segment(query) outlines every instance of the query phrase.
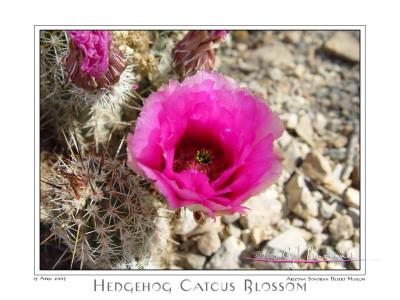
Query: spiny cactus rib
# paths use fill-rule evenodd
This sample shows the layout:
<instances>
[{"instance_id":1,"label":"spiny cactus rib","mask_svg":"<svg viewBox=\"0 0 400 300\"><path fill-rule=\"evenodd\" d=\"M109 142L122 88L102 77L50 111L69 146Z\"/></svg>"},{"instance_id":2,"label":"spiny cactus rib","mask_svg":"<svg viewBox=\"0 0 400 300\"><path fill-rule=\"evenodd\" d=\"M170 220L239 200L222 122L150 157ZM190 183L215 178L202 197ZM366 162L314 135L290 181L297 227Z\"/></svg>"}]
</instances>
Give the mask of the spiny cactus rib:
<instances>
[{"instance_id":1,"label":"spiny cactus rib","mask_svg":"<svg viewBox=\"0 0 400 300\"><path fill-rule=\"evenodd\" d=\"M49 178L43 178L41 208L51 226L52 233L64 242L68 247L72 255L71 267L75 261L80 261L80 268L113 269L118 262L134 260L138 262L150 257L155 248L152 237L158 231L156 222L160 205L155 195L150 194L149 183L142 178L134 174L125 166L125 162L121 162L106 154L99 156L84 155L75 140L75 146L68 144L71 152L67 158L59 156L49 172L47 172Z\"/></svg>"}]
</instances>

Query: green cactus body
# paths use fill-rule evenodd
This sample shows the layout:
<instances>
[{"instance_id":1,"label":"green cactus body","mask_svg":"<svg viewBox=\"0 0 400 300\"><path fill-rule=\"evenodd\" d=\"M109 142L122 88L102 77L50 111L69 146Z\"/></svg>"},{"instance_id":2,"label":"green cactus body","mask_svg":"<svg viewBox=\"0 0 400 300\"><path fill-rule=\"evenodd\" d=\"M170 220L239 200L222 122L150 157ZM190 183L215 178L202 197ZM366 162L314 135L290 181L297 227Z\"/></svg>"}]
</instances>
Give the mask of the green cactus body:
<instances>
[{"instance_id":1,"label":"green cactus body","mask_svg":"<svg viewBox=\"0 0 400 300\"><path fill-rule=\"evenodd\" d=\"M144 266L148 264L146 260L150 259L155 251L159 254L163 252L161 240L165 240L168 233L163 229L158 228L160 203L156 194L150 192L150 184L140 177L132 173L123 163L106 155L100 156L84 156L78 147L76 153L71 151L70 157L59 157L47 172L42 172L49 178L42 178L41 215L51 227L52 234L61 240L68 247L71 254L71 263L78 261L81 268L110 269L116 269L121 262L134 261Z\"/></svg>"}]
</instances>

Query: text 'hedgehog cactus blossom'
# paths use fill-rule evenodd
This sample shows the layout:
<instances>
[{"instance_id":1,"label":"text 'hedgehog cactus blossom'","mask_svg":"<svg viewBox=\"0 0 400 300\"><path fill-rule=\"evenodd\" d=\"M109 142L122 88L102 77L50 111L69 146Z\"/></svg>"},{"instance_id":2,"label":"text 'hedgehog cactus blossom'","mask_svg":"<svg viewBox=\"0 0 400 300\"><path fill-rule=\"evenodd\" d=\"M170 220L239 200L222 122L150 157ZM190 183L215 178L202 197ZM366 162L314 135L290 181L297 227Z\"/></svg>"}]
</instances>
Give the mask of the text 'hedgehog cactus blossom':
<instances>
[{"instance_id":1,"label":"text 'hedgehog cactus blossom'","mask_svg":"<svg viewBox=\"0 0 400 300\"><path fill-rule=\"evenodd\" d=\"M283 126L277 115L273 113L263 100L251 94L247 89L241 88L233 81L216 72L199 71L196 75L187 78L181 83L173 81L156 92L149 96L137 121L134 134L128 135L128 164L134 171L151 179L173 209L188 207L195 211L200 211L212 216L238 212L243 213L245 208L242 204L252 196L262 192L276 180L281 172L281 157L274 151L273 142L283 134Z\"/></svg>"},{"instance_id":2,"label":"text 'hedgehog cactus blossom'","mask_svg":"<svg viewBox=\"0 0 400 300\"><path fill-rule=\"evenodd\" d=\"M215 54L214 50L220 42L226 39L229 31L223 30L217 30L213 31L189 31L182 40L178 42L173 52L173 62L176 72L183 78L194 74L199 70L213 71L215 61Z\"/></svg>"},{"instance_id":3,"label":"text 'hedgehog cactus blossom'","mask_svg":"<svg viewBox=\"0 0 400 300\"><path fill-rule=\"evenodd\" d=\"M68 31L68 35L70 40L69 45L69 50L65 62L66 70L68 74L68 78L77 86L86 90L95 90L101 88L108 88L119 81L120 76L126 67L123 53L112 45L112 31L88 30L78 30L76 31Z\"/></svg>"}]
</instances>

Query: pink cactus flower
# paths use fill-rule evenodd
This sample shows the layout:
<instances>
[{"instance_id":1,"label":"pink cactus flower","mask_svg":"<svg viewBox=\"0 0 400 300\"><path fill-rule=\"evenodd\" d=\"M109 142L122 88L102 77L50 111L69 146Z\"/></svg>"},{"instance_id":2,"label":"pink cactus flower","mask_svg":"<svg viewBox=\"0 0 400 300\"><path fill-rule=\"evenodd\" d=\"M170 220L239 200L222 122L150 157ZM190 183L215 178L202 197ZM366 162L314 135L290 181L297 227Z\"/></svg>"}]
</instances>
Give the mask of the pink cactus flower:
<instances>
[{"instance_id":1,"label":"pink cactus flower","mask_svg":"<svg viewBox=\"0 0 400 300\"><path fill-rule=\"evenodd\" d=\"M134 171L151 179L159 190L165 197L170 207L174 209L186 207L212 216L237 212L243 213L245 208L242 204L250 197L263 191L277 179L281 172L281 157L274 151L273 142L283 134L283 126L277 115L273 113L263 100L251 94L247 89L241 88L233 81L216 72L201 71L181 82L172 81L153 94L149 96L137 121L134 133L128 135L128 164Z\"/></svg>"},{"instance_id":2,"label":"pink cactus flower","mask_svg":"<svg viewBox=\"0 0 400 300\"><path fill-rule=\"evenodd\" d=\"M70 39L69 50L66 58L65 63L69 79L77 86L87 90L93 90L100 88L109 87L118 81L125 68L125 63L123 53L117 49L112 47L112 31L88 30L79 30L75 31L67 31Z\"/></svg>"}]
</instances>

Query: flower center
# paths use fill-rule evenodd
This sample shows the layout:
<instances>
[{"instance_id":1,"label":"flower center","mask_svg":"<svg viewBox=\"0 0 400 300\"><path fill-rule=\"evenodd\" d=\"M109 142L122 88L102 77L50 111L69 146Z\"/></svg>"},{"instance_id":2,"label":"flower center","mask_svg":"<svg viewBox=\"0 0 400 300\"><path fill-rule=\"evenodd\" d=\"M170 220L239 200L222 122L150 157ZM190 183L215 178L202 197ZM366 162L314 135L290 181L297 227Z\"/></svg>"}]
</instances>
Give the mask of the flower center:
<instances>
[{"instance_id":1,"label":"flower center","mask_svg":"<svg viewBox=\"0 0 400 300\"><path fill-rule=\"evenodd\" d=\"M200 149L202 150L197 150L196 153L195 159L198 163L206 165L212 162L210 161L212 160L210 151L206 149Z\"/></svg>"},{"instance_id":2,"label":"flower center","mask_svg":"<svg viewBox=\"0 0 400 300\"><path fill-rule=\"evenodd\" d=\"M175 149L173 165L173 172L181 172L185 170L194 170L206 174L209 178L211 182L218 178L219 175L231 165L231 155L225 151L217 138L211 134L206 132L193 131L186 132L178 144Z\"/></svg>"}]
</instances>

